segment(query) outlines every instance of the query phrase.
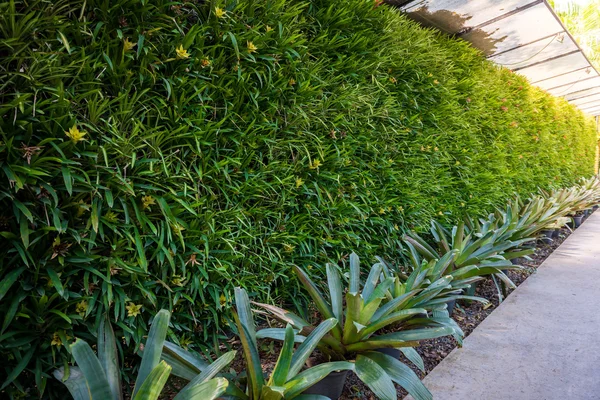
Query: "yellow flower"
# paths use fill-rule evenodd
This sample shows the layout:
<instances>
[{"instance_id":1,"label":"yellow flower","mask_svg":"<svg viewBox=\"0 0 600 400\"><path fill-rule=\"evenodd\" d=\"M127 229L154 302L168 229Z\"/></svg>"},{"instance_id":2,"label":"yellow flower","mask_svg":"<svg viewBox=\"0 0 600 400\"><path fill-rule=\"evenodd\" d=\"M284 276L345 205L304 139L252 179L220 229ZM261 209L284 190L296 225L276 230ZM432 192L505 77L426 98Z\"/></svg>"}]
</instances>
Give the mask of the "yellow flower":
<instances>
[{"instance_id":1,"label":"yellow flower","mask_svg":"<svg viewBox=\"0 0 600 400\"><path fill-rule=\"evenodd\" d=\"M396 224L394 224L394 229L399 230L399 226Z\"/></svg>"},{"instance_id":2,"label":"yellow flower","mask_svg":"<svg viewBox=\"0 0 600 400\"><path fill-rule=\"evenodd\" d=\"M65 132L68 137L75 143L76 143L82 140L87 133L78 129L76 125L73 125L69 130Z\"/></svg>"},{"instance_id":3,"label":"yellow flower","mask_svg":"<svg viewBox=\"0 0 600 400\"><path fill-rule=\"evenodd\" d=\"M112 223L113 223L117 222L118 218L117 214L111 211L109 212L107 212L106 216L105 214L105 219Z\"/></svg>"},{"instance_id":4,"label":"yellow flower","mask_svg":"<svg viewBox=\"0 0 600 400\"><path fill-rule=\"evenodd\" d=\"M292 86L296 84L296 81L292 78L290 78L289 83L290 86Z\"/></svg>"},{"instance_id":5,"label":"yellow flower","mask_svg":"<svg viewBox=\"0 0 600 400\"><path fill-rule=\"evenodd\" d=\"M150 207L151 205L155 205L155 199L151 196L147 195L142 197L142 205L143 209L151 208Z\"/></svg>"},{"instance_id":6,"label":"yellow flower","mask_svg":"<svg viewBox=\"0 0 600 400\"><path fill-rule=\"evenodd\" d=\"M140 305L137 305L132 302L131 301L127 307L126 305L126 308L128 312L128 316L130 317L134 317L140 314L140 312L142 307L141 303Z\"/></svg>"},{"instance_id":7,"label":"yellow flower","mask_svg":"<svg viewBox=\"0 0 600 400\"><path fill-rule=\"evenodd\" d=\"M311 164L310 162L309 167L311 169L318 169L321 164L321 161L317 159L318 160L314 160Z\"/></svg>"},{"instance_id":8,"label":"yellow flower","mask_svg":"<svg viewBox=\"0 0 600 400\"><path fill-rule=\"evenodd\" d=\"M438 215L442 216L440 215L443 215L443 213L444 212L440 211L439 210Z\"/></svg>"},{"instance_id":9,"label":"yellow flower","mask_svg":"<svg viewBox=\"0 0 600 400\"><path fill-rule=\"evenodd\" d=\"M63 343L58 334L58 332L54 332L56 333L53 333L53 338L51 342L51 345L55 346L60 347L64 344Z\"/></svg>"},{"instance_id":10,"label":"yellow flower","mask_svg":"<svg viewBox=\"0 0 600 400\"><path fill-rule=\"evenodd\" d=\"M389 78L390 82L395 84L397 83L397 79L395 77L391 77Z\"/></svg>"},{"instance_id":11,"label":"yellow flower","mask_svg":"<svg viewBox=\"0 0 600 400\"><path fill-rule=\"evenodd\" d=\"M437 151L435 152L439 151L439 148L438 147L434 147L434 151Z\"/></svg>"},{"instance_id":12,"label":"yellow flower","mask_svg":"<svg viewBox=\"0 0 600 400\"><path fill-rule=\"evenodd\" d=\"M284 248L284 251L290 253L288 252L292 252L295 248L296 247L292 245L287 243L285 243L283 244Z\"/></svg>"},{"instance_id":13,"label":"yellow flower","mask_svg":"<svg viewBox=\"0 0 600 400\"><path fill-rule=\"evenodd\" d=\"M297 178L296 181L296 188L298 188L304 184L304 182L301 178Z\"/></svg>"},{"instance_id":14,"label":"yellow flower","mask_svg":"<svg viewBox=\"0 0 600 400\"><path fill-rule=\"evenodd\" d=\"M222 18L226 15L226 11L218 7L216 7L215 10L215 16L218 18Z\"/></svg>"},{"instance_id":15,"label":"yellow flower","mask_svg":"<svg viewBox=\"0 0 600 400\"><path fill-rule=\"evenodd\" d=\"M185 283L185 279L178 275L174 275L171 281L171 284L175 286L183 287Z\"/></svg>"},{"instance_id":16,"label":"yellow flower","mask_svg":"<svg viewBox=\"0 0 600 400\"><path fill-rule=\"evenodd\" d=\"M385 209L384 208L380 208L379 210L379 214L385 214Z\"/></svg>"},{"instance_id":17,"label":"yellow flower","mask_svg":"<svg viewBox=\"0 0 600 400\"><path fill-rule=\"evenodd\" d=\"M432 82L436 85L440 84L438 83L440 82L436 79Z\"/></svg>"},{"instance_id":18,"label":"yellow flower","mask_svg":"<svg viewBox=\"0 0 600 400\"><path fill-rule=\"evenodd\" d=\"M79 313L80 316L84 316L87 310L88 306L88 302L84 300L82 300L82 301L76 304L76 312Z\"/></svg>"},{"instance_id":19,"label":"yellow flower","mask_svg":"<svg viewBox=\"0 0 600 400\"><path fill-rule=\"evenodd\" d=\"M123 48L124 52L126 52L132 49L132 48L136 46L136 44L132 42L130 42L128 38L125 38L123 42Z\"/></svg>"},{"instance_id":20,"label":"yellow flower","mask_svg":"<svg viewBox=\"0 0 600 400\"><path fill-rule=\"evenodd\" d=\"M248 41L247 44L247 48L249 53L252 53L257 51L258 49L252 42Z\"/></svg>"},{"instance_id":21,"label":"yellow flower","mask_svg":"<svg viewBox=\"0 0 600 400\"><path fill-rule=\"evenodd\" d=\"M184 49L182 45L178 45L180 46L176 49L176 55L178 59L186 59L190 57L190 54L186 51L188 50Z\"/></svg>"},{"instance_id":22,"label":"yellow flower","mask_svg":"<svg viewBox=\"0 0 600 400\"><path fill-rule=\"evenodd\" d=\"M219 299L221 307L222 305L223 307L226 303L226 297L222 294L221 294Z\"/></svg>"},{"instance_id":23,"label":"yellow flower","mask_svg":"<svg viewBox=\"0 0 600 400\"><path fill-rule=\"evenodd\" d=\"M210 59L206 58L205 58L201 60L201 66L203 67L207 67L211 65L211 63Z\"/></svg>"},{"instance_id":24,"label":"yellow flower","mask_svg":"<svg viewBox=\"0 0 600 400\"><path fill-rule=\"evenodd\" d=\"M273 29L272 27L267 25L266 28L266 32L269 32L273 30Z\"/></svg>"}]
</instances>

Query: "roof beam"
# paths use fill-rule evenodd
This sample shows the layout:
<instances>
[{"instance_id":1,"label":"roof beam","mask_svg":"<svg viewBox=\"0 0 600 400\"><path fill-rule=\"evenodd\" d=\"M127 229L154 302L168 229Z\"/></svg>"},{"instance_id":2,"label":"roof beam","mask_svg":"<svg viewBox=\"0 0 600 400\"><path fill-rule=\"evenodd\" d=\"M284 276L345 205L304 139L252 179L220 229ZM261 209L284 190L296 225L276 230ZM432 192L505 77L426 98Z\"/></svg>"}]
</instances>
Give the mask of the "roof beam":
<instances>
[{"instance_id":1,"label":"roof beam","mask_svg":"<svg viewBox=\"0 0 600 400\"><path fill-rule=\"evenodd\" d=\"M550 88L544 90L548 91L571 85L572 86L578 83L586 81L591 79L598 78L598 74L594 76L589 77L582 79L581 79L571 82Z\"/></svg>"},{"instance_id":2,"label":"roof beam","mask_svg":"<svg viewBox=\"0 0 600 400\"><path fill-rule=\"evenodd\" d=\"M521 48L550 38L555 37L560 34L566 32L563 30L560 31L555 33L535 40L525 43L509 49L487 56L488 59L501 55Z\"/></svg>"},{"instance_id":3,"label":"roof beam","mask_svg":"<svg viewBox=\"0 0 600 400\"><path fill-rule=\"evenodd\" d=\"M535 84L562 76L575 72L582 71L580 70L590 69L590 66L585 66L587 67L583 67L570 71L556 75L555 75L551 77L542 79L543 80L533 81L530 83Z\"/></svg>"},{"instance_id":4,"label":"roof beam","mask_svg":"<svg viewBox=\"0 0 600 400\"><path fill-rule=\"evenodd\" d=\"M581 52L580 50L573 50L573 51L549 58L541 61L526 65L526 66L515 68L511 70L515 71L519 71L530 67L535 66L558 59Z\"/></svg>"},{"instance_id":5,"label":"roof beam","mask_svg":"<svg viewBox=\"0 0 600 400\"><path fill-rule=\"evenodd\" d=\"M460 31L457 35L463 35L468 33L474 30L479 29L486 26L499 21L526 10L544 2L544 0L534 0L534 1L523 6L515 9L499 16L491 19L473 27L467 27Z\"/></svg>"}]
</instances>

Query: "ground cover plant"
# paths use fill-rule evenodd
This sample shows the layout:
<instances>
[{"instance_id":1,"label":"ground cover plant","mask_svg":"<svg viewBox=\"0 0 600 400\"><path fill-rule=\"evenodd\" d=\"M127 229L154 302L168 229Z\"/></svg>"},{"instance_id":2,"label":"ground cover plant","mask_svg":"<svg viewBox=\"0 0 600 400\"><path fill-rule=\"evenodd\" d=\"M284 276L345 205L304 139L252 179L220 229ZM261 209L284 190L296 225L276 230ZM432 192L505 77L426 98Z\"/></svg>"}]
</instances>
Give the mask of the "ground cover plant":
<instances>
[{"instance_id":1,"label":"ground cover plant","mask_svg":"<svg viewBox=\"0 0 600 400\"><path fill-rule=\"evenodd\" d=\"M0 389L9 394L59 391L50 372L71 358L65 344L77 337L92 342L102 317L107 313L122 340L117 345L129 356L144 340L151 317L163 307L172 311L172 328L180 343L198 347L216 343L222 328L233 323L226 312L236 285L245 288L261 301L300 303L307 299L289 273L292 266L324 265L331 260L342 260L351 248L363 255L396 258L405 228L422 229L434 215L447 222L460 219L465 212L480 215L494 205L503 205L516 191L525 197L540 187L567 186L593 171L595 135L593 122L562 100L551 97L527 84L523 78L493 66L467 45L419 27L389 7L370 1L301 0L176 2L82 1L13 1L0 2L0 356L3 360Z\"/></svg>"}]
</instances>

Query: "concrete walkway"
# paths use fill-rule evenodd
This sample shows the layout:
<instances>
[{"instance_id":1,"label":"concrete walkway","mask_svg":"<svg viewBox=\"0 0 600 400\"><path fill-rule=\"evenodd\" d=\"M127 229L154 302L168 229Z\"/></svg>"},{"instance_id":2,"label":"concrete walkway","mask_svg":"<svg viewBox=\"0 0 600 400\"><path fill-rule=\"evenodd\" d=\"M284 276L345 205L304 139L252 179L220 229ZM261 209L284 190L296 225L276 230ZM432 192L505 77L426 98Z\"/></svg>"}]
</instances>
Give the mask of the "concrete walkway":
<instances>
[{"instance_id":1,"label":"concrete walkway","mask_svg":"<svg viewBox=\"0 0 600 400\"><path fill-rule=\"evenodd\" d=\"M520 286L486 319L466 338L462 349L456 349L423 380L436 400L567 400L600 399L600 212L596 212L578 229Z\"/></svg>"}]
</instances>

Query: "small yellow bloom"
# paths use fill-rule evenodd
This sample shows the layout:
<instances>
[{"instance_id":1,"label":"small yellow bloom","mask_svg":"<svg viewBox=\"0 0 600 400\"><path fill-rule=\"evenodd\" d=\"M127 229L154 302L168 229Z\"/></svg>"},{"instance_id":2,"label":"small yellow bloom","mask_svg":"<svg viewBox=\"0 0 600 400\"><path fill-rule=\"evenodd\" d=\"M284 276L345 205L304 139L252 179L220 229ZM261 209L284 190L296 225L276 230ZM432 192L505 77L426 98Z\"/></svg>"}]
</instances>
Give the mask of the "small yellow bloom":
<instances>
[{"instance_id":1,"label":"small yellow bloom","mask_svg":"<svg viewBox=\"0 0 600 400\"><path fill-rule=\"evenodd\" d=\"M51 342L51 345L55 346L60 347L64 344L63 343L58 334L58 332L54 332L56 333L53 333L53 338Z\"/></svg>"},{"instance_id":2,"label":"small yellow bloom","mask_svg":"<svg viewBox=\"0 0 600 400\"><path fill-rule=\"evenodd\" d=\"M88 302L84 300L82 300L82 301L76 304L76 311L80 316L84 316L87 310L88 306Z\"/></svg>"},{"instance_id":3,"label":"small yellow bloom","mask_svg":"<svg viewBox=\"0 0 600 400\"><path fill-rule=\"evenodd\" d=\"M180 46L176 49L176 55L178 59L186 59L190 57L190 54L186 51L188 50L184 49L182 45L178 45Z\"/></svg>"},{"instance_id":4,"label":"small yellow bloom","mask_svg":"<svg viewBox=\"0 0 600 400\"><path fill-rule=\"evenodd\" d=\"M202 68L207 67L211 65L211 63L210 59L206 58L205 58L201 60L201 66L204 67Z\"/></svg>"},{"instance_id":5,"label":"small yellow bloom","mask_svg":"<svg viewBox=\"0 0 600 400\"><path fill-rule=\"evenodd\" d=\"M320 167L321 163L321 161L317 159L318 160L314 160L311 164L310 162L309 168L312 169L318 169Z\"/></svg>"},{"instance_id":6,"label":"small yellow bloom","mask_svg":"<svg viewBox=\"0 0 600 400\"><path fill-rule=\"evenodd\" d=\"M219 299L221 307L225 305L227 300L226 301L226 297L222 294L221 294Z\"/></svg>"},{"instance_id":7,"label":"small yellow bloom","mask_svg":"<svg viewBox=\"0 0 600 400\"><path fill-rule=\"evenodd\" d=\"M155 205L155 199L151 196L147 195L142 197L142 205L143 209L146 209L151 207L149 206Z\"/></svg>"},{"instance_id":8,"label":"small yellow bloom","mask_svg":"<svg viewBox=\"0 0 600 400\"><path fill-rule=\"evenodd\" d=\"M395 77L391 77L389 78L390 82L395 84L397 83L397 79Z\"/></svg>"},{"instance_id":9,"label":"small yellow bloom","mask_svg":"<svg viewBox=\"0 0 600 400\"><path fill-rule=\"evenodd\" d=\"M385 212L386 212L384 208L380 208L379 210L379 214L385 214Z\"/></svg>"},{"instance_id":10,"label":"small yellow bloom","mask_svg":"<svg viewBox=\"0 0 600 400\"><path fill-rule=\"evenodd\" d=\"M174 275L171 281L171 284L175 286L182 287L183 287L185 283L185 279L182 277L178 275Z\"/></svg>"},{"instance_id":11,"label":"small yellow bloom","mask_svg":"<svg viewBox=\"0 0 600 400\"><path fill-rule=\"evenodd\" d=\"M87 133L78 129L76 125L72 125L74 126L69 129L70 130L65 132L68 137L75 143L76 143L82 140Z\"/></svg>"},{"instance_id":12,"label":"small yellow bloom","mask_svg":"<svg viewBox=\"0 0 600 400\"><path fill-rule=\"evenodd\" d=\"M304 183L303 179L299 178L297 178L296 181L296 188L298 188L304 184Z\"/></svg>"},{"instance_id":13,"label":"small yellow bloom","mask_svg":"<svg viewBox=\"0 0 600 400\"><path fill-rule=\"evenodd\" d=\"M294 251L295 247L296 246L286 243L283 244L284 248L284 251L289 253L293 251Z\"/></svg>"},{"instance_id":14,"label":"small yellow bloom","mask_svg":"<svg viewBox=\"0 0 600 400\"><path fill-rule=\"evenodd\" d=\"M118 218L117 214L111 211L109 212L107 212L106 216L105 214L105 219L112 223L113 223L117 222Z\"/></svg>"},{"instance_id":15,"label":"small yellow bloom","mask_svg":"<svg viewBox=\"0 0 600 400\"><path fill-rule=\"evenodd\" d=\"M455 164L458 165L462 164L460 162L460 161L457 160Z\"/></svg>"},{"instance_id":16,"label":"small yellow bloom","mask_svg":"<svg viewBox=\"0 0 600 400\"><path fill-rule=\"evenodd\" d=\"M273 29L272 27L267 25L266 28L266 32L269 32L273 30Z\"/></svg>"},{"instance_id":17,"label":"small yellow bloom","mask_svg":"<svg viewBox=\"0 0 600 400\"><path fill-rule=\"evenodd\" d=\"M394 229L399 230L399 226L396 224L394 224Z\"/></svg>"},{"instance_id":18,"label":"small yellow bloom","mask_svg":"<svg viewBox=\"0 0 600 400\"><path fill-rule=\"evenodd\" d=\"M249 53L253 53L257 51L258 49L252 42L248 41L247 44L247 48Z\"/></svg>"},{"instance_id":19,"label":"small yellow bloom","mask_svg":"<svg viewBox=\"0 0 600 400\"><path fill-rule=\"evenodd\" d=\"M435 152L439 151L439 148L438 147L434 147L434 151L437 151Z\"/></svg>"},{"instance_id":20,"label":"small yellow bloom","mask_svg":"<svg viewBox=\"0 0 600 400\"><path fill-rule=\"evenodd\" d=\"M292 86L296 84L296 81L292 78L290 78L289 83L290 86Z\"/></svg>"},{"instance_id":21,"label":"small yellow bloom","mask_svg":"<svg viewBox=\"0 0 600 400\"><path fill-rule=\"evenodd\" d=\"M438 83L440 82L436 79L432 82L436 85L440 84Z\"/></svg>"},{"instance_id":22,"label":"small yellow bloom","mask_svg":"<svg viewBox=\"0 0 600 400\"><path fill-rule=\"evenodd\" d=\"M215 16L218 18L222 18L226 15L226 11L218 7L216 7L215 10Z\"/></svg>"},{"instance_id":23,"label":"small yellow bloom","mask_svg":"<svg viewBox=\"0 0 600 400\"><path fill-rule=\"evenodd\" d=\"M463 202L461 202L461 207L464 207L465 205L465 203Z\"/></svg>"},{"instance_id":24,"label":"small yellow bloom","mask_svg":"<svg viewBox=\"0 0 600 400\"><path fill-rule=\"evenodd\" d=\"M130 39L126 38L125 38L123 42L123 48L124 52L126 52L132 49L136 46L136 44L128 40Z\"/></svg>"},{"instance_id":25,"label":"small yellow bloom","mask_svg":"<svg viewBox=\"0 0 600 400\"><path fill-rule=\"evenodd\" d=\"M134 317L140 314L140 313L142 306L141 304L137 305L132 302L131 301L127 307L126 305L126 309L128 312L128 316L130 317Z\"/></svg>"}]
</instances>

